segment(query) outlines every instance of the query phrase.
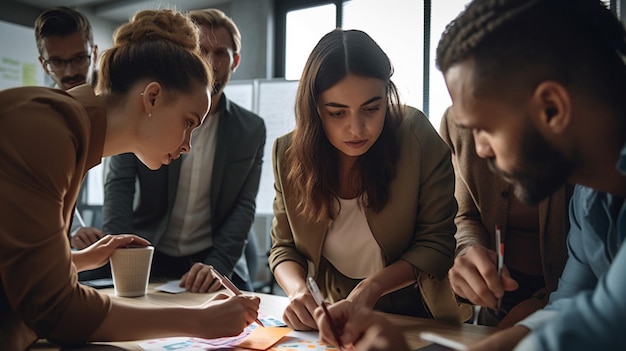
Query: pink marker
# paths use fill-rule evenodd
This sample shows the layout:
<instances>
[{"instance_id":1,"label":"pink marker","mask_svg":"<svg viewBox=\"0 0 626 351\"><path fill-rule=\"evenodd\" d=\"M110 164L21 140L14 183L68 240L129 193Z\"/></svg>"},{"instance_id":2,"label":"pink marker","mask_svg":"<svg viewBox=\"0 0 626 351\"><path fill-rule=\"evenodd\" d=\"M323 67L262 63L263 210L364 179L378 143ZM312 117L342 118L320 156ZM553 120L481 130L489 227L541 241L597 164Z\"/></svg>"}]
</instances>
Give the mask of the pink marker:
<instances>
[{"instance_id":1,"label":"pink marker","mask_svg":"<svg viewBox=\"0 0 626 351\"><path fill-rule=\"evenodd\" d=\"M213 274L227 290L231 291L234 295L242 295L242 292L225 276L220 273L215 269L211 266L210 265L210 269ZM254 321L262 327L264 327L264 325L258 318Z\"/></svg>"}]
</instances>

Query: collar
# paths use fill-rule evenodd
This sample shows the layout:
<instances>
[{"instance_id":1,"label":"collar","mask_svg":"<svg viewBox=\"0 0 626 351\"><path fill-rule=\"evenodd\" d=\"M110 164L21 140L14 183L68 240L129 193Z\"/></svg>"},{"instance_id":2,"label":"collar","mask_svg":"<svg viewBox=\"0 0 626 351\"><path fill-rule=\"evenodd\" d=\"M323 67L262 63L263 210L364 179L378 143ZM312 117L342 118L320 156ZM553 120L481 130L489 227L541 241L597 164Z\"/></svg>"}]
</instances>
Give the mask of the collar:
<instances>
[{"instance_id":1,"label":"collar","mask_svg":"<svg viewBox=\"0 0 626 351\"><path fill-rule=\"evenodd\" d=\"M232 112L232 103L226 96L226 94L222 92L222 95L218 104L218 106L215 112L215 114L219 114L225 117L231 114Z\"/></svg>"}]
</instances>

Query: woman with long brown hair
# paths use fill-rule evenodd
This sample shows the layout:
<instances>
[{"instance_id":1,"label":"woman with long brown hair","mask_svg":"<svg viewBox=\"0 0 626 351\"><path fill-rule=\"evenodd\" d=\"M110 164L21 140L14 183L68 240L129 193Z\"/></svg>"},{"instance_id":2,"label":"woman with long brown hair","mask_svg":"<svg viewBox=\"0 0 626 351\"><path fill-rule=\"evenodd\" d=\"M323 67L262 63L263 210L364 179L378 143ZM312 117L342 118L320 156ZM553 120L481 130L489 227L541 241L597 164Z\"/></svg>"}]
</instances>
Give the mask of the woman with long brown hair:
<instances>
[{"instance_id":1,"label":"woman with long brown hair","mask_svg":"<svg viewBox=\"0 0 626 351\"><path fill-rule=\"evenodd\" d=\"M391 79L393 68L387 56L371 37L362 31L337 29L324 36L313 50L305 66L296 97L296 127L294 131L276 140L273 153L276 191L270 264L277 281L292 301L283 315L289 327L302 330L317 329L312 315L316 305L305 284L307 277L314 277L327 300L333 302L344 299L388 312L444 319L463 320L469 317L469 310L461 309L457 304L446 277L453 260L455 244L453 219L457 208L454 198L454 177L449 150L424 115L416 109L400 104L397 91Z\"/></svg>"}]
</instances>

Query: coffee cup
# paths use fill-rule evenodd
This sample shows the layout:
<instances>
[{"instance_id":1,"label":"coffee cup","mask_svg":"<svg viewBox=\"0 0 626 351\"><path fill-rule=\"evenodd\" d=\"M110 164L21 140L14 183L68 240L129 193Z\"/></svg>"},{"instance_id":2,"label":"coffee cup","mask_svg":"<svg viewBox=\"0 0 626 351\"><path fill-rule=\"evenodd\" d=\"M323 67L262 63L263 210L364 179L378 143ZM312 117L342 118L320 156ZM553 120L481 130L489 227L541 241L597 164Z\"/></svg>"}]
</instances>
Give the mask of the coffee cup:
<instances>
[{"instance_id":1,"label":"coffee cup","mask_svg":"<svg viewBox=\"0 0 626 351\"><path fill-rule=\"evenodd\" d=\"M153 246L146 246L144 247L125 247L116 249L110 257L110 263L114 289L117 296L126 297L133 297L144 296L147 292L148 283L149 279L154 248Z\"/></svg>"}]
</instances>

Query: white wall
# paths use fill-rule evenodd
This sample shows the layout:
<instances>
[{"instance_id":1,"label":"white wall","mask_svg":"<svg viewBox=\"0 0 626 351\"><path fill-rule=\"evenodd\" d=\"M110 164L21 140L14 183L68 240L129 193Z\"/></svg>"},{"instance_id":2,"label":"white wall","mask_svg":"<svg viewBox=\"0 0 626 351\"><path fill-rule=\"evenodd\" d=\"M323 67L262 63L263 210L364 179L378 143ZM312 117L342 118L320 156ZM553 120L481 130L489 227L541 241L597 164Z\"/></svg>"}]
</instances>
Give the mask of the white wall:
<instances>
[{"instance_id":1,"label":"white wall","mask_svg":"<svg viewBox=\"0 0 626 351\"><path fill-rule=\"evenodd\" d=\"M38 53L34 41L34 33L33 29L25 26L0 21L0 48L10 48L10 50L6 49L0 51L0 89L3 89L28 85L43 85L45 72L38 61Z\"/></svg>"}]
</instances>

